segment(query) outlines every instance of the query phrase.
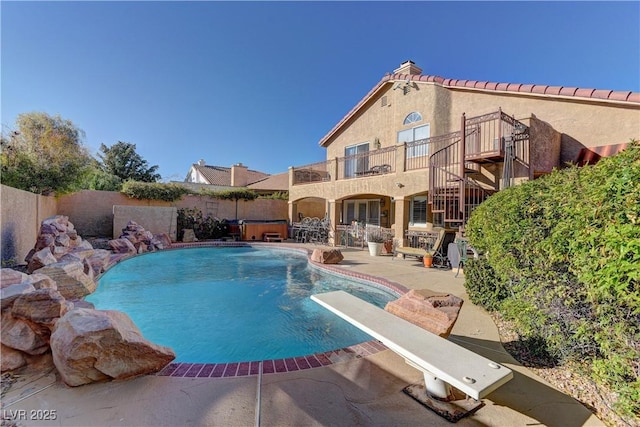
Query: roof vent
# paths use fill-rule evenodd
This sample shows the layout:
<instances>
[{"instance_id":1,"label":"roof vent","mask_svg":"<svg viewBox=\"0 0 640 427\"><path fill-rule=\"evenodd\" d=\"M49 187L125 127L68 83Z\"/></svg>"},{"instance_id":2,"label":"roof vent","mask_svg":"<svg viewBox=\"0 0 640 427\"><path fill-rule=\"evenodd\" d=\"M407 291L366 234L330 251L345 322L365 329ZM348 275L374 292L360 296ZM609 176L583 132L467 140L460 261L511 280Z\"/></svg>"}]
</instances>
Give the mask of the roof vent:
<instances>
[{"instance_id":1,"label":"roof vent","mask_svg":"<svg viewBox=\"0 0 640 427\"><path fill-rule=\"evenodd\" d=\"M198 162L198 165L201 166L205 166L206 163L204 159L200 159Z\"/></svg>"}]
</instances>

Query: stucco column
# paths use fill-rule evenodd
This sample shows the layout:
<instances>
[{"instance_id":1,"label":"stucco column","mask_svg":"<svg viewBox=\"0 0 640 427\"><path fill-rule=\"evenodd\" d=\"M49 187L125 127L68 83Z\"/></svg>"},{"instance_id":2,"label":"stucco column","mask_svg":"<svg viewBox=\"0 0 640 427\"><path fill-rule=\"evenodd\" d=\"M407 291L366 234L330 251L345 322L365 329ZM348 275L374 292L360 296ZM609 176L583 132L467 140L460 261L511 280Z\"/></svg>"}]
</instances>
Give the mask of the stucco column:
<instances>
[{"instance_id":1,"label":"stucco column","mask_svg":"<svg viewBox=\"0 0 640 427\"><path fill-rule=\"evenodd\" d=\"M336 236L336 226L340 219L340 212L342 204L334 199L329 199L326 201L327 211L329 216L331 227L329 234L328 244L331 246L336 246L335 238Z\"/></svg>"},{"instance_id":2,"label":"stucco column","mask_svg":"<svg viewBox=\"0 0 640 427\"><path fill-rule=\"evenodd\" d=\"M410 201L409 198L405 198L404 196L394 197L395 203L395 216L394 218L395 222L394 229L395 237L398 242L398 246L403 247L404 245L404 234L408 227L408 223L409 205Z\"/></svg>"},{"instance_id":3,"label":"stucco column","mask_svg":"<svg viewBox=\"0 0 640 427\"><path fill-rule=\"evenodd\" d=\"M288 201L288 216L290 224L293 224L293 222L298 222L297 203L292 201Z\"/></svg>"}]
</instances>

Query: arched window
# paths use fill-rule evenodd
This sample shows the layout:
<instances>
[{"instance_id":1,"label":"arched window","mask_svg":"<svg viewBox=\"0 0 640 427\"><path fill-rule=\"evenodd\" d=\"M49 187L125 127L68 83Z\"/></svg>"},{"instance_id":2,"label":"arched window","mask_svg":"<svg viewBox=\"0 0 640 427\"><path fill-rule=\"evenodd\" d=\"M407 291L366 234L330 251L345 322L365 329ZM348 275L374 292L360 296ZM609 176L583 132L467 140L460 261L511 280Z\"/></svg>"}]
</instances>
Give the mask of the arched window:
<instances>
[{"instance_id":1,"label":"arched window","mask_svg":"<svg viewBox=\"0 0 640 427\"><path fill-rule=\"evenodd\" d=\"M408 125L412 123L418 122L422 120L422 117L420 113L416 112L413 112L406 116L404 120L403 125Z\"/></svg>"}]
</instances>

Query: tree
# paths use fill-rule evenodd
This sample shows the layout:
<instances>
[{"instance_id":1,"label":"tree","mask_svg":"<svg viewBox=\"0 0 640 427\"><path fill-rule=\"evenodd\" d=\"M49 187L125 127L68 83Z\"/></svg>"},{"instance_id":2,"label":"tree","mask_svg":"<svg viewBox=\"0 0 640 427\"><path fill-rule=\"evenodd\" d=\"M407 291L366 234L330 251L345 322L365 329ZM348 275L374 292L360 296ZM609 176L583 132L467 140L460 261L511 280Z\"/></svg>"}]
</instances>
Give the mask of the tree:
<instances>
[{"instance_id":1,"label":"tree","mask_svg":"<svg viewBox=\"0 0 640 427\"><path fill-rule=\"evenodd\" d=\"M255 191L247 189L236 189L231 190L227 190L213 193L213 197L225 200L235 200L235 218L237 221L238 211L238 201L241 200L249 201L254 200L259 196Z\"/></svg>"},{"instance_id":2,"label":"tree","mask_svg":"<svg viewBox=\"0 0 640 427\"><path fill-rule=\"evenodd\" d=\"M17 130L13 131L8 137L2 136L1 141L2 152L0 156L0 161L3 183L10 186L40 194L48 195L56 192L60 193L70 191L78 188L92 159L82 142L85 133L70 121L63 119L58 115L53 117L41 112L20 114L16 121Z\"/></svg>"},{"instance_id":3,"label":"tree","mask_svg":"<svg viewBox=\"0 0 640 427\"><path fill-rule=\"evenodd\" d=\"M101 153L98 154L103 172L117 177L124 181L130 180L142 182L156 182L161 179L161 175L156 173L158 166L156 165L149 167L148 162L141 157L136 151L136 145L134 144L119 141L110 147L101 144L100 149Z\"/></svg>"}]
</instances>

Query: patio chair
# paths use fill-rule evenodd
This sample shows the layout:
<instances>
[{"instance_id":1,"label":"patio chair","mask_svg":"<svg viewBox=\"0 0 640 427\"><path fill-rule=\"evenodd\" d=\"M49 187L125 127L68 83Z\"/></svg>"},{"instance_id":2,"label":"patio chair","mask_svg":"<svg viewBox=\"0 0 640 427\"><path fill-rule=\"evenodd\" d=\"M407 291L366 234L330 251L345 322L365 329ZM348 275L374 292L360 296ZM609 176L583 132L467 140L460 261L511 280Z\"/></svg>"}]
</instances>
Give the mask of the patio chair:
<instances>
[{"instance_id":1,"label":"patio chair","mask_svg":"<svg viewBox=\"0 0 640 427\"><path fill-rule=\"evenodd\" d=\"M451 239L444 228L434 229L437 230L437 236L431 245L428 244L423 247L398 247L394 249L394 257L401 253L403 259L407 256L422 258L427 255L431 255L433 258L433 266L437 268L449 268L448 259L443 249L446 245L444 244L451 241Z\"/></svg>"}]
</instances>

